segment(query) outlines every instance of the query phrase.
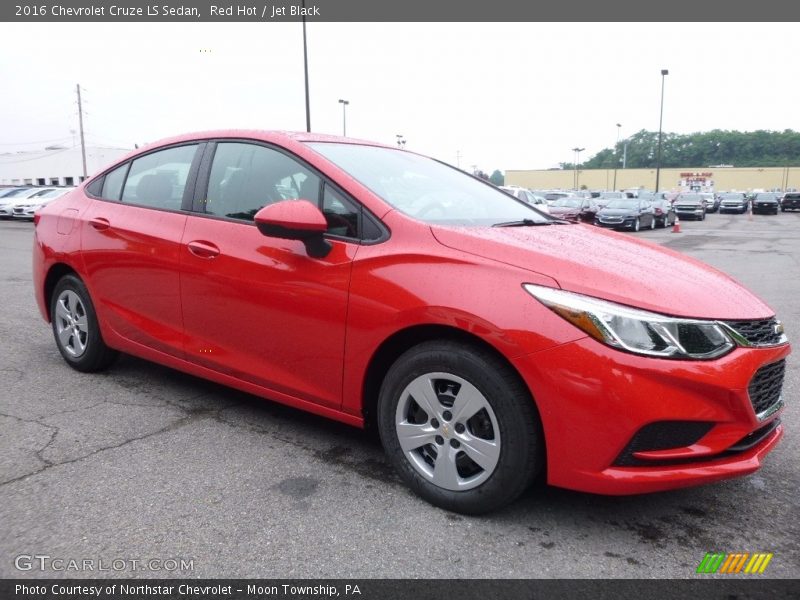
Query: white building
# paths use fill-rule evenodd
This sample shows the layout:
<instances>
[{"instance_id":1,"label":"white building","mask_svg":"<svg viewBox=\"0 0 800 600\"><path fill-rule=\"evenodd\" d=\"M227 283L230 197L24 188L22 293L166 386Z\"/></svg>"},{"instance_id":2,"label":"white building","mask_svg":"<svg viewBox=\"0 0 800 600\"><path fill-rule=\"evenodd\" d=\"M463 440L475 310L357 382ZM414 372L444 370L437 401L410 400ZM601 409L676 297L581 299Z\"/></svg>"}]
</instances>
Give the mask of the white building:
<instances>
[{"instance_id":1,"label":"white building","mask_svg":"<svg viewBox=\"0 0 800 600\"><path fill-rule=\"evenodd\" d=\"M84 179L80 147L51 146L41 151L29 151L0 154L0 185L76 185ZM128 153L131 149L93 146L86 146L87 177L92 175Z\"/></svg>"}]
</instances>

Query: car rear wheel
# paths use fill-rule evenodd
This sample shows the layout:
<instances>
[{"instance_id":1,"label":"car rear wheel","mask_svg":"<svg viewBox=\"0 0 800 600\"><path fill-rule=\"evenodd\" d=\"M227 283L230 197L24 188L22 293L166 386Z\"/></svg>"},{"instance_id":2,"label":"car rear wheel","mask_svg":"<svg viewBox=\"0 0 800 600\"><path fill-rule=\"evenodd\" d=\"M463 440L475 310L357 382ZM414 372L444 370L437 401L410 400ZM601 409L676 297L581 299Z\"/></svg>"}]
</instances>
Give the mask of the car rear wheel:
<instances>
[{"instance_id":1,"label":"car rear wheel","mask_svg":"<svg viewBox=\"0 0 800 600\"><path fill-rule=\"evenodd\" d=\"M409 350L398 359L388 372L381 388L378 411L380 436L390 462L412 490L436 506L463 514L479 514L498 509L516 499L531 483L543 464L542 435L537 412L529 392L516 373L494 355L482 349L453 342L426 342Z\"/></svg>"},{"instance_id":2,"label":"car rear wheel","mask_svg":"<svg viewBox=\"0 0 800 600\"><path fill-rule=\"evenodd\" d=\"M653 230L656 228L656 221L655 217L651 220L650 229Z\"/></svg>"},{"instance_id":3,"label":"car rear wheel","mask_svg":"<svg viewBox=\"0 0 800 600\"><path fill-rule=\"evenodd\" d=\"M633 231L637 232L640 231L640 219L637 217L634 222L633 226L632 227Z\"/></svg>"},{"instance_id":4,"label":"car rear wheel","mask_svg":"<svg viewBox=\"0 0 800 600\"><path fill-rule=\"evenodd\" d=\"M102 338L95 310L87 289L82 281L77 276L70 274L61 278L56 285L51 298L50 311L53 332L56 344L64 360L74 369L84 372L98 371L107 367L117 358L118 353L107 346Z\"/></svg>"}]
</instances>

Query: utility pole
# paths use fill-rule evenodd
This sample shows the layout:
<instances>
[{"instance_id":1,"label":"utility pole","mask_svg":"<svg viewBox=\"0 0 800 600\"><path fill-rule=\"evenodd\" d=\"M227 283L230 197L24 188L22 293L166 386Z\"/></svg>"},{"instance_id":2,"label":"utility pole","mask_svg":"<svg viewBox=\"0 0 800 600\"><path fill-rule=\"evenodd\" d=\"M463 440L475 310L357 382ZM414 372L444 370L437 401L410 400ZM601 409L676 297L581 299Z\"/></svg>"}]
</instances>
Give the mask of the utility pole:
<instances>
[{"instance_id":1,"label":"utility pole","mask_svg":"<svg viewBox=\"0 0 800 600\"><path fill-rule=\"evenodd\" d=\"M76 85L79 116L79 126L81 149L82 157L83 179L86 179L87 175L86 155L84 134L82 105L80 84Z\"/></svg>"}]
</instances>

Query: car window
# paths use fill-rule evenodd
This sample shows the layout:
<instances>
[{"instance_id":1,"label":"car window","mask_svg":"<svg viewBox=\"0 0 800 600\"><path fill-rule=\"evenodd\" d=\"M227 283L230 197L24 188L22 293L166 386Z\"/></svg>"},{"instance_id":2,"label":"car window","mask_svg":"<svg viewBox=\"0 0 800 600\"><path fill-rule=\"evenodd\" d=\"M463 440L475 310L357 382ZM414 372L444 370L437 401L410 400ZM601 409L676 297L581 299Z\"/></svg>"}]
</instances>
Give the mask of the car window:
<instances>
[{"instance_id":1,"label":"car window","mask_svg":"<svg viewBox=\"0 0 800 600\"><path fill-rule=\"evenodd\" d=\"M339 193L329 185L326 185L324 190L322 211L328 224L328 228L327 232L333 235L352 238L358 238L358 227L360 208Z\"/></svg>"},{"instance_id":2,"label":"car window","mask_svg":"<svg viewBox=\"0 0 800 600\"><path fill-rule=\"evenodd\" d=\"M184 190L197 145L187 145L163 150L142 156L132 162L122 193L122 202L166 209L177 210L181 208Z\"/></svg>"},{"instance_id":3,"label":"car window","mask_svg":"<svg viewBox=\"0 0 800 600\"><path fill-rule=\"evenodd\" d=\"M217 145L212 164L205 207L205 213L251 221L262 207L282 200L305 199L317 205L319 201L320 179L294 159L276 150L255 144L236 142L224 142Z\"/></svg>"},{"instance_id":4,"label":"car window","mask_svg":"<svg viewBox=\"0 0 800 600\"><path fill-rule=\"evenodd\" d=\"M124 182L128 165L127 163L110 172L105 176L100 194L102 198L113 200L120 200L122 191L122 187Z\"/></svg>"}]
</instances>

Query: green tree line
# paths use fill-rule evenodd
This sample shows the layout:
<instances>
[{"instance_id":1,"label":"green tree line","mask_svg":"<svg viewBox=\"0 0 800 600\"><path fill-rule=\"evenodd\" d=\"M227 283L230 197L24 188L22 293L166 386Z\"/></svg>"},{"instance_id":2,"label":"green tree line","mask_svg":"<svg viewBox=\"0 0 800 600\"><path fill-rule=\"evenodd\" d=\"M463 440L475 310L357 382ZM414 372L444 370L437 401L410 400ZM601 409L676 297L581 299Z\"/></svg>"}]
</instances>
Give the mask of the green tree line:
<instances>
[{"instance_id":1,"label":"green tree line","mask_svg":"<svg viewBox=\"0 0 800 600\"><path fill-rule=\"evenodd\" d=\"M662 133L661 168L680 167L706 167L723 164L738 167L758 166L762 167L800 165L800 132L787 129L781 132L764 130L748 132L717 130L687 134ZM605 148L578 166L585 169L598 168L621 168L625 145L627 141L626 168L655 168L657 163L658 132L642 130L617 143L616 148ZM562 163L562 168L570 169L575 167L570 163Z\"/></svg>"}]
</instances>

